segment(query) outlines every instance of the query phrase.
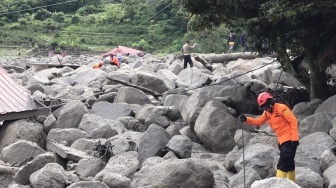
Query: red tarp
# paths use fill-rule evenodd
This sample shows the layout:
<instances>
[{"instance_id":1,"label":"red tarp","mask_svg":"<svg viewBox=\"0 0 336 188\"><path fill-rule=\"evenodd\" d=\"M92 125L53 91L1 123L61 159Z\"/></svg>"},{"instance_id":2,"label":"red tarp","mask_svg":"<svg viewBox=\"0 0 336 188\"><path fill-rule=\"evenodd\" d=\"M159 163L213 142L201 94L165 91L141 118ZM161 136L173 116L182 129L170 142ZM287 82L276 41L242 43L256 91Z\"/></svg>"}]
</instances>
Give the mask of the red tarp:
<instances>
[{"instance_id":1,"label":"red tarp","mask_svg":"<svg viewBox=\"0 0 336 188\"><path fill-rule=\"evenodd\" d=\"M145 54L145 52L143 51L138 50L131 48L123 46L119 46L119 49L121 49L123 55L136 54L140 57L144 56ZM111 54L116 55L116 52L117 48L115 48L110 51L104 54L103 53L103 57L109 56Z\"/></svg>"}]
</instances>

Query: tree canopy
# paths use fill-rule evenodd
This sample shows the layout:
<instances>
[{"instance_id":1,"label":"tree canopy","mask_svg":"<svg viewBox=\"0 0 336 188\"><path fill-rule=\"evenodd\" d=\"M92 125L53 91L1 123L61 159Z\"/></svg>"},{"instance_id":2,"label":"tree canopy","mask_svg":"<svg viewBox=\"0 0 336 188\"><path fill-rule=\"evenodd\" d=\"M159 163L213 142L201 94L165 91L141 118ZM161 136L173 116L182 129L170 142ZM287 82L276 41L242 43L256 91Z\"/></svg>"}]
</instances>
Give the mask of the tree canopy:
<instances>
[{"instance_id":1,"label":"tree canopy","mask_svg":"<svg viewBox=\"0 0 336 188\"><path fill-rule=\"evenodd\" d=\"M300 80L310 91L312 98L320 98L324 99L328 97L328 90L325 70L332 65L336 63L336 2L332 0L307 0L303 1L291 0L256 0L252 1L246 0L179 0L193 16L192 22L188 23L190 28L197 29L207 28L217 26L224 23L234 28L243 28L251 39L255 42L265 41L271 50L278 53L278 58L284 69ZM309 68L308 70L303 67L301 62L305 62Z\"/></svg>"}]
</instances>

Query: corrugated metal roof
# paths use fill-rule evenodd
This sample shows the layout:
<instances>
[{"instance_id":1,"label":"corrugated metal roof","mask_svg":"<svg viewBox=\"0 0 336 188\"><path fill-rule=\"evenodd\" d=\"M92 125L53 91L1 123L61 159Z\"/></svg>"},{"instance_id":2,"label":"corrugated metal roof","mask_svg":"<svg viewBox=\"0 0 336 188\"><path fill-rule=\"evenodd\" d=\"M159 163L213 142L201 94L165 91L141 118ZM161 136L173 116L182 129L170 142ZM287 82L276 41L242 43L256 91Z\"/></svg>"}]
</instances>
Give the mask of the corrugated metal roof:
<instances>
[{"instance_id":1,"label":"corrugated metal roof","mask_svg":"<svg viewBox=\"0 0 336 188\"><path fill-rule=\"evenodd\" d=\"M36 106L31 96L30 91L29 91L22 86L17 83L5 70L0 67L0 114L6 114L12 112L19 112L32 110L36 109Z\"/></svg>"}]
</instances>

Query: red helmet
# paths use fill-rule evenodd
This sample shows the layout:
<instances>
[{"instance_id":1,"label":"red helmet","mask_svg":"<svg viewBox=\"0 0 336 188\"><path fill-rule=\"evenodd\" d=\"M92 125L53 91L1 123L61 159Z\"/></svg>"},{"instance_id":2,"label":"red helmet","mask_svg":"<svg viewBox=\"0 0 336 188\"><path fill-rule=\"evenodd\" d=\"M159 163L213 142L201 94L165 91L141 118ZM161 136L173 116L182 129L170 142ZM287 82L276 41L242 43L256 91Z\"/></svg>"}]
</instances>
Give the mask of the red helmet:
<instances>
[{"instance_id":1,"label":"red helmet","mask_svg":"<svg viewBox=\"0 0 336 188\"><path fill-rule=\"evenodd\" d=\"M264 92L260 94L259 95L257 99L257 102L259 106L259 107L266 103L267 99L272 99L273 97L272 95L266 92Z\"/></svg>"}]
</instances>

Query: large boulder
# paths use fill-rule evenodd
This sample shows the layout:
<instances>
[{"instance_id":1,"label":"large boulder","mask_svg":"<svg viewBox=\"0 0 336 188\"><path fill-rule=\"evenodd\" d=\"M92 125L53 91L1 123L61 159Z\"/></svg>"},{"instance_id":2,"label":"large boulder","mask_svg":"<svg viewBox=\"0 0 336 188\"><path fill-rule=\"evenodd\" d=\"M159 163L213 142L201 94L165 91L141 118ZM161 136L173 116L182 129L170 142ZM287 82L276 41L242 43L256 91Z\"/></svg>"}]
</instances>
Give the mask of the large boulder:
<instances>
[{"instance_id":1,"label":"large boulder","mask_svg":"<svg viewBox=\"0 0 336 188\"><path fill-rule=\"evenodd\" d=\"M55 163L56 161L54 154L50 153L45 153L35 157L32 161L28 163L24 166L20 168L18 172L15 174L14 179L17 183L19 183L23 185L27 185L30 184L29 179L30 175L42 168L47 164L50 163Z\"/></svg>"},{"instance_id":2,"label":"large boulder","mask_svg":"<svg viewBox=\"0 0 336 188\"><path fill-rule=\"evenodd\" d=\"M33 173L29 178L31 183L32 187L37 188L65 188L67 183L67 179L65 171L61 165L54 163L48 163L41 169Z\"/></svg>"},{"instance_id":3,"label":"large boulder","mask_svg":"<svg viewBox=\"0 0 336 188\"><path fill-rule=\"evenodd\" d=\"M144 132L140 140L139 147L139 160L142 164L147 158L155 156L159 156L161 157L165 154L164 150L166 145L172 137L162 128L154 124L153 124L151 125L150 125L146 132Z\"/></svg>"},{"instance_id":4,"label":"large boulder","mask_svg":"<svg viewBox=\"0 0 336 188\"><path fill-rule=\"evenodd\" d=\"M87 139L91 137L84 131L78 129L70 128L68 129L52 129L48 134L47 138L47 142L53 141L59 143L60 143L64 141L66 142L66 146L70 146L77 140L82 138L86 138Z\"/></svg>"},{"instance_id":5,"label":"large boulder","mask_svg":"<svg viewBox=\"0 0 336 188\"><path fill-rule=\"evenodd\" d=\"M194 131L198 137L202 142L206 146L215 152L223 153L227 153L231 151L235 145L234 138L235 133L237 128L241 127L241 123L239 122L232 116L228 112L228 108L223 104L217 101L209 101L203 108L200 114L195 123Z\"/></svg>"},{"instance_id":6,"label":"large boulder","mask_svg":"<svg viewBox=\"0 0 336 188\"><path fill-rule=\"evenodd\" d=\"M81 181L83 182L78 182L74 183L67 187L68 188L110 188L107 185L101 182L97 181Z\"/></svg>"},{"instance_id":7,"label":"large boulder","mask_svg":"<svg viewBox=\"0 0 336 188\"><path fill-rule=\"evenodd\" d=\"M323 172L323 178L325 182L326 187L331 188L336 187L336 181L335 177L336 171L336 164L334 164Z\"/></svg>"},{"instance_id":8,"label":"large boulder","mask_svg":"<svg viewBox=\"0 0 336 188\"><path fill-rule=\"evenodd\" d=\"M88 111L86 107L81 101L77 100L72 100L74 101L69 101L60 111L60 113L56 123L56 127L59 128L78 128L79 125L82 119L83 115L87 113Z\"/></svg>"},{"instance_id":9,"label":"large boulder","mask_svg":"<svg viewBox=\"0 0 336 188\"><path fill-rule=\"evenodd\" d=\"M245 167L249 167L252 168L257 171L261 178L263 178L270 177L274 175L274 170L273 166L274 158L279 155L279 150L270 146L261 144L255 144L245 149L244 157L244 161L243 159L243 155L241 155L238 161L236 161L235 165L234 165L238 172L243 169L244 164L245 162Z\"/></svg>"},{"instance_id":10,"label":"large boulder","mask_svg":"<svg viewBox=\"0 0 336 188\"><path fill-rule=\"evenodd\" d=\"M223 102L229 107L234 109L240 113L252 114L257 111L257 106L256 99L253 93L243 87L236 85L231 86L218 86L204 87L192 94L184 104L184 107L181 113L184 120L188 123L193 127L198 116L200 108L204 107L207 102L216 98L220 97L224 99Z\"/></svg>"},{"instance_id":11,"label":"large boulder","mask_svg":"<svg viewBox=\"0 0 336 188\"><path fill-rule=\"evenodd\" d=\"M246 168L245 173L244 170L242 170L238 173L234 175L229 179L229 183L230 187L234 188L235 187L244 187L244 182L247 187L250 187L254 181L259 180L261 179L260 175L252 168Z\"/></svg>"},{"instance_id":12,"label":"large boulder","mask_svg":"<svg viewBox=\"0 0 336 188\"><path fill-rule=\"evenodd\" d=\"M209 80L210 76L201 72L199 68L195 67L191 68L182 70L178 76L176 83L179 87L191 87L189 88L199 87L203 85Z\"/></svg>"},{"instance_id":13,"label":"large boulder","mask_svg":"<svg viewBox=\"0 0 336 188\"><path fill-rule=\"evenodd\" d=\"M69 77L77 82L76 83L76 84L85 85L87 85L94 81L98 81L102 82L106 80L107 74L107 73L101 70L97 69L86 69L88 70L84 70L80 71L79 69L79 72Z\"/></svg>"},{"instance_id":14,"label":"large boulder","mask_svg":"<svg viewBox=\"0 0 336 188\"><path fill-rule=\"evenodd\" d=\"M99 101L101 102L96 102L92 107L92 113L96 115L100 116L107 119L115 120L121 117L128 116L133 116L133 112L128 104L122 103L111 103L104 101Z\"/></svg>"},{"instance_id":15,"label":"large boulder","mask_svg":"<svg viewBox=\"0 0 336 188\"><path fill-rule=\"evenodd\" d=\"M286 178L276 178L272 177L274 178L262 179L264 180L255 181L251 186L251 188L302 188L290 180Z\"/></svg>"},{"instance_id":16,"label":"large boulder","mask_svg":"<svg viewBox=\"0 0 336 188\"><path fill-rule=\"evenodd\" d=\"M335 95L331 97L326 100L320 105L318 107L315 111L315 113L322 112L330 113L335 114L336 114L336 95Z\"/></svg>"},{"instance_id":17,"label":"large boulder","mask_svg":"<svg viewBox=\"0 0 336 188\"><path fill-rule=\"evenodd\" d=\"M149 105L145 105L137 112L135 118L148 127L149 125L154 124L155 124L164 128L166 128L170 125L172 121L175 121L182 118L180 113L178 109L173 107L165 106L165 107Z\"/></svg>"},{"instance_id":18,"label":"large boulder","mask_svg":"<svg viewBox=\"0 0 336 188\"><path fill-rule=\"evenodd\" d=\"M192 147L192 142L188 137L181 135L176 135L172 137L166 146L169 150L174 152L178 157L183 159L185 158L189 158L191 157Z\"/></svg>"},{"instance_id":19,"label":"large boulder","mask_svg":"<svg viewBox=\"0 0 336 188\"><path fill-rule=\"evenodd\" d=\"M133 76L131 79L131 83L139 86L147 88L155 92L160 93L164 93L164 92L169 90L170 89L168 85L165 82L163 78L161 78L155 74L154 73L140 72L140 71L133 75Z\"/></svg>"},{"instance_id":20,"label":"large boulder","mask_svg":"<svg viewBox=\"0 0 336 188\"><path fill-rule=\"evenodd\" d=\"M336 145L336 143L334 139L326 133L322 132L318 132L311 134L301 139L300 140L300 144L298 148L297 149L297 154L305 153L312 157L316 157L317 158L326 150Z\"/></svg>"},{"instance_id":21,"label":"large boulder","mask_svg":"<svg viewBox=\"0 0 336 188\"><path fill-rule=\"evenodd\" d=\"M144 92L135 88L131 87L123 87L118 90L118 93L114 100L114 103L119 103L136 104L143 105L147 104L151 104L151 102L150 100Z\"/></svg>"},{"instance_id":22,"label":"large boulder","mask_svg":"<svg viewBox=\"0 0 336 188\"><path fill-rule=\"evenodd\" d=\"M1 154L3 162L9 163L12 164L23 165L28 162L28 160L46 152L36 144L29 141L21 140L18 141L2 149Z\"/></svg>"},{"instance_id":23,"label":"large boulder","mask_svg":"<svg viewBox=\"0 0 336 188\"><path fill-rule=\"evenodd\" d=\"M112 129L117 131L119 135L120 134L121 134L127 131L127 130L123 124L122 126L122 124L107 118L101 117L101 116L89 113L88 113L84 115L79 125L79 129L82 130L83 130L89 134L91 137L94 130L102 128L107 125L109 125Z\"/></svg>"},{"instance_id":24,"label":"large boulder","mask_svg":"<svg viewBox=\"0 0 336 188\"><path fill-rule=\"evenodd\" d=\"M302 167L297 167L295 168L296 174L296 183L303 188L307 187L312 188L319 188L323 187L324 181L322 177L317 173L308 168Z\"/></svg>"},{"instance_id":25,"label":"large boulder","mask_svg":"<svg viewBox=\"0 0 336 188\"><path fill-rule=\"evenodd\" d=\"M110 188L130 188L131 182L132 180L128 178L125 176L119 174L113 173L109 173L111 174L106 174L106 175L103 179L103 183L104 183Z\"/></svg>"},{"instance_id":26,"label":"large boulder","mask_svg":"<svg viewBox=\"0 0 336 188\"><path fill-rule=\"evenodd\" d=\"M143 187L164 188L188 187L199 188L211 188L214 183L214 179L213 174L208 167L199 162L194 161L190 159L183 159L181 160L170 160L151 166L144 168L142 168L139 172L135 174L131 186L133 188Z\"/></svg>"},{"instance_id":27,"label":"large boulder","mask_svg":"<svg viewBox=\"0 0 336 188\"><path fill-rule=\"evenodd\" d=\"M37 144L40 148L45 148L46 144L45 139L46 141L46 135L41 124L36 122L28 122L24 120L20 120L12 122L7 125L5 125L1 126L0 131L0 150L5 147L19 140L25 140L30 141Z\"/></svg>"},{"instance_id":28,"label":"large boulder","mask_svg":"<svg viewBox=\"0 0 336 188\"><path fill-rule=\"evenodd\" d=\"M301 121L299 125L299 129L300 137L302 138L313 133L318 132L322 132L329 133L329 131L333 128L332 121L336 115L335 114L323 113L316 113L314 114L309 116Z\"/></svg>"},{"instance_id":29,"label":"large boulder","mask_svg":"<svg viewBox=\"0 0 336 188\"><path fill-rule=\"evenodd\" d=\"M95 177L95 180L100 181L102 181L109 174L114 173L119 174L125 176L129 178L132 178L134 174L139 170L140 165L137 152L133 151L129 151L131 152L126 152L116 156L114 156L110 158L104 169L98 173Z\"/></svg>"},{"instance_id":30,"label":"large boulder","mask_svg":"<svg viewBox=\"0 0 336 188\"><path fill-rule=\"evenodd\" d=\"M75 170L80 177L88 178L89 177L95 177L95 175L101 171L105 166L103 161L101 159L97 158L91 158L89 159L82 159L80 160L75 168Z\"/></svg>"}]
</instances>

